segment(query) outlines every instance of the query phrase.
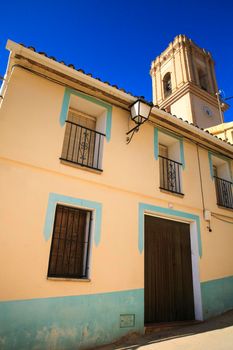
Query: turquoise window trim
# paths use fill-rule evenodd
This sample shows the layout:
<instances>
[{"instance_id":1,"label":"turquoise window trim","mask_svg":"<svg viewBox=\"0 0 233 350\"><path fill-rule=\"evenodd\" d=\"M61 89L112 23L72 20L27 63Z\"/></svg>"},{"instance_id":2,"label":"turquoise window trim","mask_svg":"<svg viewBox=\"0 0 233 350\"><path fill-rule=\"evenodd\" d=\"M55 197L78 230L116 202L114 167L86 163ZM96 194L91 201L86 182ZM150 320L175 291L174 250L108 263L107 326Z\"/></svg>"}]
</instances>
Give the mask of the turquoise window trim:
<instances>
[{"instance_id":1,"label":"turquoise window trim","mask_svg":"<svg viewBox=\"0 0 233 350\"><path fill-rule=\"evenodd\" d=\"M156 160L158 160L159 154L159 132L166 134L178 140L179 141L180 151L180 158L182 165L183 171L185 168L185 164L184 151L183 138L176 135L167 131L158 128L154 128L154 156Z\"/></svg>"},{"instance_id":2,"label":"turquoise window trim","mask_svg":"<svg viewBox=\"0 0 233 350\"><path fill-rule=\"evenodd\" d=\"M219 158L227 162L230 174L231 180L232 181L233 181L233 177L232 173L231 164L230 160L228 158L221 155L217 153L210 151L208 151L209 166L210 170L211 179L213 180L214 179L213 166L212 156L218 157Z\"/></svg>"},{"instance_id":3,"label":"turquoise window trim","mask_svg":"<svg viewBox=\"0 0 233 350\"><path fill-rule=\"evenodd\" d=\"M156 160L158 160L159 152L159 148L158 133L158 128L154 128L154 156Z\"/></svg>"},{"instance_id":4,"label":"turquoise window trim","mask_svg":"<svg viewBox=\"0 0 233 350\"><path fill-rule=\"evenodd\" d=\"M159 214L165 214L165 215L179 218L183 219L187 219L196 222L198 235L198 244L199 256L202 257L202 245L201 236L200 223L200 219L198 215L191 214L189 213L162 207L156 206L149 204L143 203L139 203L139 221L138 242L138 247L140 254L143 252L144 248L144 215L146 211L148 211Z\"/></svg>"},{"instance_id":5,"label":"turquoise window trim","mask_svg":"<svg viewBox=\"0 0 233 350\"><path fill-rule=\"evenodd\" d=\"M181 139L179 140L180 148L180 157L182 165L183 170L185 169L185 165L184 150L183 139Z\"/></svg>"},{"instance_id":6,"label":"turquoise window trim","mask_svg":"<svg viewBox=\"0 0 233 350\"><path fill-rule=\"evenodd\" d=\"M60 125L64 127L67 116L70 100L70 95L75 95L86 100L102 107L106 109L107 114L106 119L106 131L105 129L106 137L107 141L109 142L111 138L112 115L112 106L109 104L98 99L75 90L70 88L65 88L65 90L62 105L60 116Z\"/></svg>"},{"instance_id":7,"label":"turquoise window trim","mask_svg":"<svg viewBox=\"0 0 233 350\"><path fill-rule=\"evenodd\" d=\"M95 211L94 235L94 241L96 246L98 246L100 242L101 236L101 230L102 208L102 204L97 202L77 198L55 193L49 193L48 203L47 208L45 221L44 228L44 237L46 241L50 239L53 229L54 221L56 206L59 202L60 203L73 205L78 207L90 209Z\"/></svg>"},{"instance_id":8,"label":"turquoise window trim","mask_svg":"<svg viewBox=\"0 0 233 350\"><path fill-rule=\"evenodd\" d=\"M211 179L213 180L214 179L213 176L214 176L213 169L212 156L210 151L208 151L209 166L210 170Z\"/></svg>"}]
</instances>

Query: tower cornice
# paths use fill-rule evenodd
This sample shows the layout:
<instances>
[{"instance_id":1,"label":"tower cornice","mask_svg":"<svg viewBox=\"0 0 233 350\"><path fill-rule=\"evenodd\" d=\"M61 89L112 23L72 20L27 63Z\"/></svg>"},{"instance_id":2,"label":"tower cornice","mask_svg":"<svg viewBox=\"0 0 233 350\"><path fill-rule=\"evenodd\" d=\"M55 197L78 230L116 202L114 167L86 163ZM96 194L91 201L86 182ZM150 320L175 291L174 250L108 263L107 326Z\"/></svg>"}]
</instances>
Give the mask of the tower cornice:
<instances>
[{"instance_id":1,"label":"tower cornice","mask_svg":"<svg viewBox=\"0 0 233 350\"><path fill-rule=\"evenodd\" d=\"M198 55L202 57L213 60L212 56L210 52L203 48L198 47L196 43L195 43L185 35L180 34L176 36L172 42L168 45L167 49L166 49L152 61L150 73L152 74L153 73L153 69L158 67L159 63L160 63L165 61L174 54L181 49L186 49L186 50L191 48L195 51L196 55Z\"/></svg>"},{"instance_id":2,"label":"tower cornice","mask_svg":"<svg viewBox=\"0 0 233 350\"><path fill-rule=\"evenodd\" d=\"M158 106L161 108L165 108L169 106L175 102L183 96L188 93L191 93L199 97L204 101L208 103L217 108L218 106L218 101L216 96L209 93L204 90L201 89L194 84L190 82L187 82L187 83L180 88L179 88L175 91L173 91L171 95L164 100L158 101ZM230 106L226 103L222 103L221 106L222 111L225 112Z\"/></svg>"}]
</instances>

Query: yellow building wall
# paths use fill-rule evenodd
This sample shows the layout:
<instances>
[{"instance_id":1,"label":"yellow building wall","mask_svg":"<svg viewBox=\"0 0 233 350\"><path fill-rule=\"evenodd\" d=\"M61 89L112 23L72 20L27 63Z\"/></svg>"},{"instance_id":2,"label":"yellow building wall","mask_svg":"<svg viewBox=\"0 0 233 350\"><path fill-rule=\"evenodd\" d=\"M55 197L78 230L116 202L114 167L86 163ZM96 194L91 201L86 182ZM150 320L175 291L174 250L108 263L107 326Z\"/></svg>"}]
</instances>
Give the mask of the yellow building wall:
<instances>
[{"instance_id":1,"label":"yellow building wall","mask_svg":"<svg viewBox=\"0 0 233 350\"><path fill-rule=\"evenodd\" d=\"M112 132L110 142L104 144L103 173L99 174L61 164L60 159L65 127L60 127L59 120L64 92L64 88L16 68L12 76L2 105L0 118L1 142L1 225L2 239L1 266L5 266L1 271L4 286L1 290L1 299L7 300L83 294L130 289L144 288L144 256L138 252L138 203L143 202L166 208L170 206L177 210L198 215L201 220L201 236L203 248L203 256L200 260L200 271L201 281L233 275L233 259L231 249L233 242L232 227L227 223L213 219L211 223L213 232L208 232L207 222L203 220L203 211L196 145L184 140L185 168L182 172L184 198L159 191L159 161L154 159L154 129L152 125L145 124L129 145L124 142L128 123L128 113L113 106ZM91 282L69 281L54 281L46 279L51 240L46 242L43 235L49 192L100 202L103 206L101 242L97 248L93 243L91 255ZM232 211L221 209L216 206L215 188L210 173L207 150L200 149L200 158L205 204L208 209L217 213L232 216Z\"/></svg>"}]
</instances>

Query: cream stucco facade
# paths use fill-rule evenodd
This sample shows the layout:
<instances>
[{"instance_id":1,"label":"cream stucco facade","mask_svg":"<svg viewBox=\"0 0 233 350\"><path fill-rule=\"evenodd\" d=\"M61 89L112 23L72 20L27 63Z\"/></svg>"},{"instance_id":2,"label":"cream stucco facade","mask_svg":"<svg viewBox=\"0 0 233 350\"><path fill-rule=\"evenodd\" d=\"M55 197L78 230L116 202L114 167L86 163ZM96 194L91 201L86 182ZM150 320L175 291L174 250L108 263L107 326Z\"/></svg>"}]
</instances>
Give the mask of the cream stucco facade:
<instances>
[{"instance_id":1,"label":"cream stucco facade","mask_svg":"<svg viewBox=\"0 0 233 350\"><path fill-rule=\"evenodd\" d=\"M233 209L232 194L233 150L232 145L154 106L149 119L134 136L130 144L126 144L126 132L134 126L129 117L129 106L137 98L13 42L9 41L7 47L11 54L2 89L2 99L0 111L1 216L1 281L0 343L3 349L72 349L76 346L81 349L110 342L130 332L144 332L144 215L151 215L189 224L190 230L195 319L205 319L233 307L233 258L232 254L233 236ZM70 278L48 277L48 268L57 204L93 212L89 239L88 258L88 272L84 278ZM66 126L70 108L96 119L96 131L104 134L99 153L100 162L94 167L75 164L61 159ZM181 50L171 59L173 66L180 67L172 77L172 85L184 89L179 98L174 91L174 109L180 110L184 118L192 122L192 114L197 120L199 100L215 109L214 97L203 97L207 92L199 93L182 70L187 52ZM179 163L179 191L161 185L159 143L168 148L168 158ZM216 174L227 187L227 197L217 199ZM154 103L159 104L163 97L154 89ZM216 81L212 78L211 93L216 91ZM211 59L208 73L214 78ZM153 70L153 83L159 79ZM166 64L162 69L167 72Z\"/></svg>"}]
</instances>

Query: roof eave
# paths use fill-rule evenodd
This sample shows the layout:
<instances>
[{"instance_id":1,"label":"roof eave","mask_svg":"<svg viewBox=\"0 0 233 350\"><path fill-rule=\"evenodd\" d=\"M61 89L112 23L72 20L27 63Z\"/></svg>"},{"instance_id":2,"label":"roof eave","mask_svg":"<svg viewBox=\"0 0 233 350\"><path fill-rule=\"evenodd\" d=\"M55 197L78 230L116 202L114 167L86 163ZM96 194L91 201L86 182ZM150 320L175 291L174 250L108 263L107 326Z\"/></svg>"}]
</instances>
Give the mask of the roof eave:
<instances>
[{"instance_id":1,"label":"roof eave","mask_svg":"<svg viewBox=\"0 0 233 350\"><path fill-rule=\"evenodd\" d=\"M40 54L22 46L8 39L6 47L11 53L11 57L17 54L27 59L29 59L42 65L61 73L74 78L88 85L93 86L100 90L108 92L113 98L116 97L125 101L126 105L128 106L138 99L137 97L125 92L121 91L116 88L76 70L60 63ZM153 107L151 112L153 119L156 120L156 116L160 117L162 122L166 123L173 127L179 126L179 129L186 133L189 133L198 139L206 139L206 142L211 141L215 148L218 147L226 152L230 152L233 157L233 147L229 144L222 141L216 138L212 135L205 131L180 119L156 107Z\"/></svg>"}]
</instances>

